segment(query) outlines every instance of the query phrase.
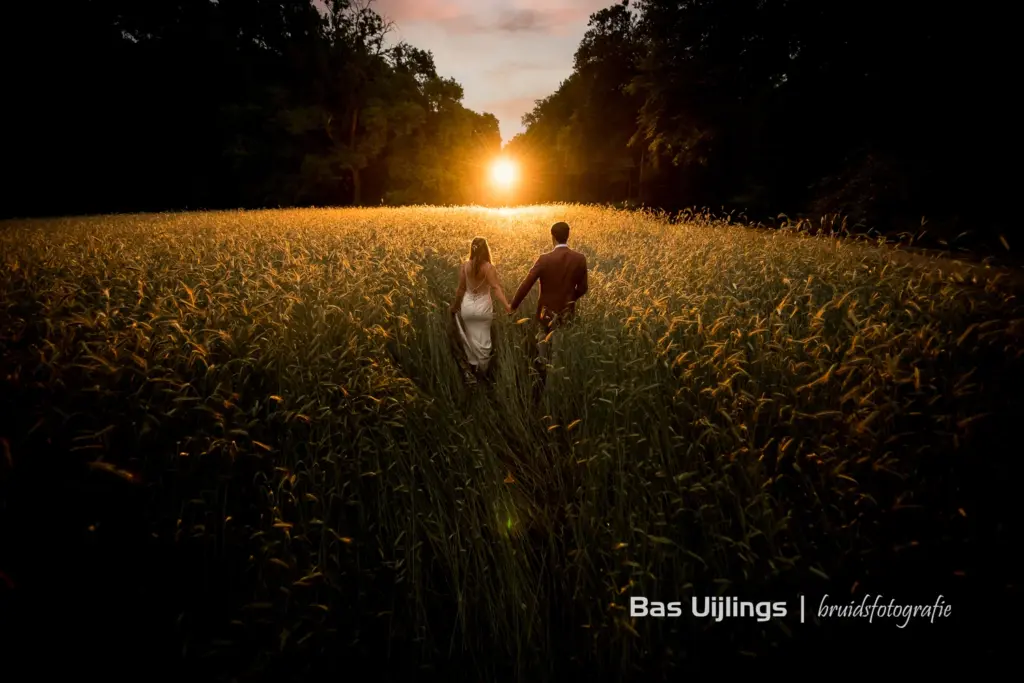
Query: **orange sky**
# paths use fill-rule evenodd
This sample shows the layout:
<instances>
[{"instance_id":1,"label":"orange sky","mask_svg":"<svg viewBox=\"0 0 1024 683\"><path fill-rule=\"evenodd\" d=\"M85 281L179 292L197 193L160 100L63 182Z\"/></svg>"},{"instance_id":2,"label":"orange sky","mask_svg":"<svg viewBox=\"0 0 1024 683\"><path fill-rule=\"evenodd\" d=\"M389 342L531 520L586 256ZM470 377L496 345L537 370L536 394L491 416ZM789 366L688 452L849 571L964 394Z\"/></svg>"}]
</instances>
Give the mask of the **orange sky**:
<instances>
[{"instance_id":1,"label":"orange sky","mask_svg":"<svg viewBox=\"0 0 1024 683\"><path fill-rule=\"evenodd\" d=\"M396 24L394 38L432 52L440 75L455 78L465 89L464 105L474 110L492 113L498 117L504 142L523 130L519 118L533 108L534 100L550 95L571 72L574 52L587 28L589 15L605 7L616 4L618 0L376 0L372 7Z\"/></svg>"}]
</instances>

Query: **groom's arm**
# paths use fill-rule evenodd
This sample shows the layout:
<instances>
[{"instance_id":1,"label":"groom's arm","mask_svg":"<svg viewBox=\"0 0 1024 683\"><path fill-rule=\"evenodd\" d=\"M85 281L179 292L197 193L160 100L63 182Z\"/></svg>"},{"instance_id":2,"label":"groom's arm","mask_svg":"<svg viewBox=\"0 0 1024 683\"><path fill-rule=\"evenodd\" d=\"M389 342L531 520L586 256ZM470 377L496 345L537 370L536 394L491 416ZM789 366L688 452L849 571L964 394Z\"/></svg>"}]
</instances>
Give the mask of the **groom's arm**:
<instances>
[{"instance_id":1,"label":"groom's arm","mask_svg":"<svg viewBox=\"0 0 1024 683\"><path fill-rule=\"evenodd\" d=\"M577 300L585 295L588 291L588 270L585 257L584 256L582 270L578 280L575 286L575 300Z\"/></svg>"},{"instance_id":2,"label":"groom's arm","mask_svg":"<svg viewBox=\"0 0 1024 683\"><path fill-rule=\"evenodd\" d=\"M539 277L541 270L541 260L538 259L520 286L511 304L512 310L517 310L519 306L528 294Z\"/></svg>"}]
</instances>

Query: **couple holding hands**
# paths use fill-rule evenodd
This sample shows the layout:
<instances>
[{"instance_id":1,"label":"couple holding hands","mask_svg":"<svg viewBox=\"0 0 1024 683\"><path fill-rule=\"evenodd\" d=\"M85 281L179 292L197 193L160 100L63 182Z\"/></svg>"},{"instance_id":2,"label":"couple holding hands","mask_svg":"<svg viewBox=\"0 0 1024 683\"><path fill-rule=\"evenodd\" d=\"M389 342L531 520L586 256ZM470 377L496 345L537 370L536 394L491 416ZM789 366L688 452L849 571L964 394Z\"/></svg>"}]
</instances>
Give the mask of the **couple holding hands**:
<instances>
[{"instance_id":1,"label":"couple holding hands","mask_svg":"<svg viewBox=\"0 0 1024 683\"><path fill-rule=\"evenodd\" d=\"M547 363L550 333L561 323L570 321L574 317L576 301L588 292L587 263L583 254L568 247L569 225L560 221L551 227L552 249L539 257L519 288L510 304L507 300L491 258L486 238L477 237L472 240L469 259L459 267L457 294L449 309L454 318L458 341L471 369L466 369L466 379L471 383L487 371L492 358L492 325L494 314L491 293L495 294L510 315L514 313L536 283L540 282L540 294L534 323L537 327L537 365L542 377Z\"/></svg>"}]
</instances>

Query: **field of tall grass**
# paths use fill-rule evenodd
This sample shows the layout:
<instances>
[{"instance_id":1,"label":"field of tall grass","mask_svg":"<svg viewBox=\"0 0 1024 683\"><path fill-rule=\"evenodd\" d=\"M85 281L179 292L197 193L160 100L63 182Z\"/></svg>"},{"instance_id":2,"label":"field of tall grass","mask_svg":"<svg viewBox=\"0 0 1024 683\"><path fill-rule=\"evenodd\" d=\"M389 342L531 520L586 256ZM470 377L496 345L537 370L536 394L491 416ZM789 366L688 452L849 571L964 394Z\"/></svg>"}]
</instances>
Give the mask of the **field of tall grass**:
<instances>
[{"instance_id":1,"label":"field of tall grass","mask_svg":"<svg viewBox=\"0 0 1024 683\"><path fill-rule=\"evenodd\" d=\"M683 601L709 594L817 603L826 592L842 602L879 590L903 603L959 595L960 605L1008 596L1019 518L1008 514L1020 469L1009 439L1019 437L1023 316L1014 278L992 273L977 277L884 247L792 230L762 231L703 217L672 225L656 216L580 206L545 206L517 209L439 208L193 213L9 222L0 227L1 488L6 613L15 635L82 643L92 663L136 657L164 669L245 679L297 677L373 660L381 674L426 671L467 680L542 679L573 672L654 674L723 654L762 656L870 629L880 643L903 637L895 627L799 623L795 617L766 623L629 617L629 597ZM570 244L587 255L591 282L576 325L559 332L542 404L532 405L527 347L536 289L515 317L497 316L495 381L466 388L449 347L446 312L472 236L487 236L509 299L538 254L550 248L549 225L559 219L571 223ZM38 618L49 636L27 628Z\"/></svg>"}]
</instances>

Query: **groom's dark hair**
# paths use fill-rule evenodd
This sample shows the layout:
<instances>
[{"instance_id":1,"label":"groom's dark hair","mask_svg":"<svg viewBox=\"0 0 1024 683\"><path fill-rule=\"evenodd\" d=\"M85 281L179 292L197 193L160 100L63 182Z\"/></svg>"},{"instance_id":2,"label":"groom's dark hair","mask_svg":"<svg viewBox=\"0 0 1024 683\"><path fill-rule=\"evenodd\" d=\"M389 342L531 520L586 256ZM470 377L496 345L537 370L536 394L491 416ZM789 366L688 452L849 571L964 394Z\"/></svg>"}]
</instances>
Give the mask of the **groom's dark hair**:
<instances>
[{"instance_id":1,"label":"groom's dark hair","mask_svg":"<svg viewBox=\"0 0 1024 683\"><path fill-rule=\"evenodd\" d=\"M558 243L563 244L567 243L568 237L569 237L570 227L566 222L557 222L551 226L551 234Z\"/></svg>"}]
</instances>

